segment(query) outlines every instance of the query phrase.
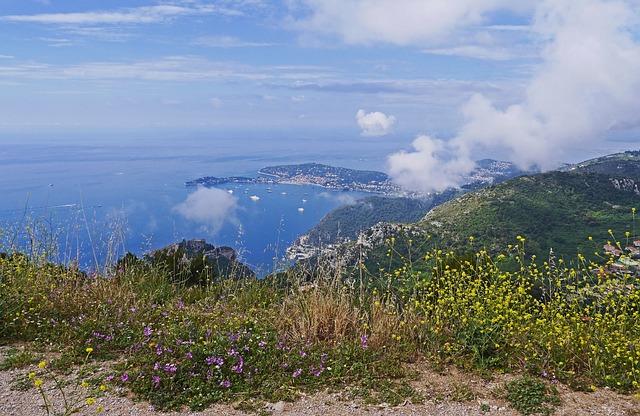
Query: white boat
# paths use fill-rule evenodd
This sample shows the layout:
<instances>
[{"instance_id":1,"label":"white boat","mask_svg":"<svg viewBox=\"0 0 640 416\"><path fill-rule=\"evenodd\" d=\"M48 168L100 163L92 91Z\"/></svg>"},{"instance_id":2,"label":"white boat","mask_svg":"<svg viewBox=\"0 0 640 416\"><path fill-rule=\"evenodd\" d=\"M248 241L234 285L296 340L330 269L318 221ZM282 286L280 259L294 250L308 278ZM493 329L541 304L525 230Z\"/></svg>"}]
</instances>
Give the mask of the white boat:
<instances>
[{"instance_id":1,"label":"white boat","mask_svg":"<svg viewBox=\"0 0 640 416\"><path fill-rule=\"evenodd\" d=\"M234 191L230 189L226 191L230 194L233 194L234 192Z\"/></svg>"},{"instance_id":2,"label":"white boat","mask_svg":"<svg viewBox=\"0 0 640 416\"><path fill-rule=\"evenodd\" d=\"M299 212L304 212L304 208L300 207L298 209Z\"/></svg>"},{"instance_id":3,"label":"white boat","mask_svg":"<svg viewBox=\"0 0 640 416\"><path fill-rule=\"evenodd\" d=\"M251 195L253 196L250 196L250 199L254 201L256 201L260 199L260 197L255 195Z\"/></svg>"},{"instance_id":4,"label":"white boat","mask_svg":"<svg viewBox=\"0 0 640 416\"><path fill-rule=\"evenodd\" d=\"M307 199L302 199L302 202L305 203L307 202Z\"/></svg>"}]
</instances>

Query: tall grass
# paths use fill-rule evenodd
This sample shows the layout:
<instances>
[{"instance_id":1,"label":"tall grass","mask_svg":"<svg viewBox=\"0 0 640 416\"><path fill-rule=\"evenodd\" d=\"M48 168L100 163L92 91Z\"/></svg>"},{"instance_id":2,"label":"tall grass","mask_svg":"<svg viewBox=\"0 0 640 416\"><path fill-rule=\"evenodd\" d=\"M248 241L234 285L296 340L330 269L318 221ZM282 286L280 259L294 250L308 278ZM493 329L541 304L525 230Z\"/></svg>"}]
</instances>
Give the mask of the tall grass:
<instances>
[{"instance_id":1,"label":"tall grass","mask_svg":"<svg viewBox=\"0 0 640 416\"><path fill-rule=\"evenodd\" d=\"M569 263L552 257L543 261L526 255L525 238L521 237L503 254L492 256L480 249L465 257L437 250L411 254L425 259L428 268L415 269L411 260L398 270L358 271L358 279L345 279L335 267L317 270L311 277L289 271L260 280L247 278L210 281L201 286L178 285L165 269L149 267L106 268L103 272L87 274L72 266L47 262L33 253L9 251L0 258L0 335L2 342L28 342L35 351L53 347L61 352L59 368L69 363L82 363L91 347L91 363L109 361L94 377L109 388L124 388L153 403L159 409L202 408L214 402L294 399L301 391L350 385L374 386L406 375L402 365L420 356L435 365L451 363L474 372L518 372L565 383L577 389L588 390L606 386L621 392L640 392L640 288L637 274L610 272L614 258L601 252L602 263L594 264L580 257ZM403 397L412 397L409 389Z\"/></svg>"}]
</instances>

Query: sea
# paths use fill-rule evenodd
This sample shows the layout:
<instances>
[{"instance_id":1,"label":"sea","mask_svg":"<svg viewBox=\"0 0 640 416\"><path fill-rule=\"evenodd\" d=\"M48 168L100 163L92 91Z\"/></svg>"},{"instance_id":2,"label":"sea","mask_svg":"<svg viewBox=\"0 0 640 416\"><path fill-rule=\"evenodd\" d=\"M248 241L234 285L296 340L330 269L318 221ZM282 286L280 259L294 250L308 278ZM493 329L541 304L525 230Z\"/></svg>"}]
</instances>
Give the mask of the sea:
<instances>
[{"instance_id":1,"label":"sea","mask_svg":"<svg viewBox=\"0 0 640 416\"><path fill-rule=\"evenodd\" d=\"M393 149L383 142L378 146L362 146L359 140L332 135L320 136L289 133L237 133L164 131L160 132L117 133L76 132L70 133L13 133L0 135L0 252L14 246L28 250L45 250L40 245L52 244L51 260L63 263L77 262L84 270L102 270L127 252L141 256L148 252L185 239L203 239L217 246L227 245L235 249L240 258L260 276L287 266L286 248L333 209L369 195L361 192L339 191L304 185L227 183L198 202L197 188L186 186L184 182L204 176L256 176L260 168L271 165L314 162L359 169L383 170L385 158Z\"/></svg>"}]
</instances>

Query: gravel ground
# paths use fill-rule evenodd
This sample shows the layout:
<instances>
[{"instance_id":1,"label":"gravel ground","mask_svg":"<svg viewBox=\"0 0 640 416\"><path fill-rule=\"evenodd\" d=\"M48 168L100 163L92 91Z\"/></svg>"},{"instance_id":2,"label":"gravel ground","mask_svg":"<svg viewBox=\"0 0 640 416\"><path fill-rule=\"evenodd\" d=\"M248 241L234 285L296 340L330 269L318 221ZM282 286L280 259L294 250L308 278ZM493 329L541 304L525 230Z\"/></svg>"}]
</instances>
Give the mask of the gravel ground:
<instances>
[{"instance_id":1,"label":"gravel ground","mask_svg":"<svg viewBox=\"0 0 640 416\"><path fill-rule=\"evenodd\" d=\"M443 372L436 373L423 364L414 366L421 376L413 384L427 398L420 404L407 403L394 407L383 404L369 405L349 399L345 400L342 393L318 393L311 395L303 395L293 403L269 403L258 406L257 410L274 415L301 416L335 416L364 415L377 416L390 415L394 416L425 415L457 416L492 415L517 416L518 412L509 407L507 402L501 397L502 387L509 376L498 376L490 381L450 368ZM564 386L559 385L562 403L554 415L567 416L640 416L640 400L632 396L616 394L604 388L591 393L572 392ZM15 388L15 381L37 367L0 371L0 416L40 416L46 414L42 406L42 399L36 388L30 388L24 391ZM185 416L204 416L221 415L238 416L258 413L247 413L226 405L215 405L204 411L198 412L189 411L166 413L155 412L149 404L133 402L130 398L109 392L103 396L96 398L96 405L102 406L104 415L140 416L148 415ZM474 399L463 402L455 401L455 393L461 385L474 394ZM79 411L78 416L95 415L96 406ZM60 397L52 390L49 394L53 402L60 402ZM489 405L490 410L484 413L480 408L481 404Z\"/></svg>"}]
</instances>

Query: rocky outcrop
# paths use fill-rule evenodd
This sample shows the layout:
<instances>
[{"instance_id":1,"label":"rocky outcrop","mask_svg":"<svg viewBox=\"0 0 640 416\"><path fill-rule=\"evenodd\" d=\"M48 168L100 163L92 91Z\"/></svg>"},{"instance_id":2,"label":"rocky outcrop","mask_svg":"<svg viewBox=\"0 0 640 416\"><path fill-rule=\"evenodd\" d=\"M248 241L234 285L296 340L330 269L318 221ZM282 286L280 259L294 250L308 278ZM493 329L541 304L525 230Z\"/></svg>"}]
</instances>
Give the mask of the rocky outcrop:
<instances>
[{"instance_id":1,"label":"rocky outcrop","mask_svg":"<svg viewBox=\"0 0 640 416\"><path fill-rule=\"evenodd\" d=\"M203 240L184 240L181 242L172 244L151 252L143 258L146 262L163 267L173 275L174 280L185 282L190 285L200 285L223 279L255 278L255 273L245 265L237 260L237 254L231 247L225 246L216 247Z\"/></svg>"}]
</instances>

